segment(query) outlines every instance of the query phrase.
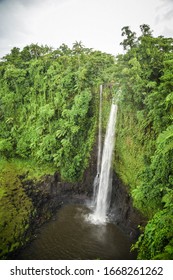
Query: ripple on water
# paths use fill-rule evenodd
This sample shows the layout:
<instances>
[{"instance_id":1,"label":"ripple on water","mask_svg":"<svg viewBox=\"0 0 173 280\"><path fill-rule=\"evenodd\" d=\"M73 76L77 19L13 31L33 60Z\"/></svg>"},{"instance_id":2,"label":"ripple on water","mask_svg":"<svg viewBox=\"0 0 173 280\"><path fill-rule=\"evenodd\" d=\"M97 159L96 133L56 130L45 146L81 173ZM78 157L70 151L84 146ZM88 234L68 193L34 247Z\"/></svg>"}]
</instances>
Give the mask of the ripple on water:
<instances>
[{"instance_id":1,"label":"ripple on water","mask_svg":"<svg viewBox=\"0 0 173 280\"><path fill-rule=\"evenodd\" d=\"M87 207L83 205L66 205L58 211L54 219L42 226L36 239L32 242L18 255L16 259L63 259L61 260L83 259L135 259L134 255L130 251L131 242L127 238L116 225L110 222L98 223L98 221L93 221L91 210Z\"/></svg>"}]
</instances>

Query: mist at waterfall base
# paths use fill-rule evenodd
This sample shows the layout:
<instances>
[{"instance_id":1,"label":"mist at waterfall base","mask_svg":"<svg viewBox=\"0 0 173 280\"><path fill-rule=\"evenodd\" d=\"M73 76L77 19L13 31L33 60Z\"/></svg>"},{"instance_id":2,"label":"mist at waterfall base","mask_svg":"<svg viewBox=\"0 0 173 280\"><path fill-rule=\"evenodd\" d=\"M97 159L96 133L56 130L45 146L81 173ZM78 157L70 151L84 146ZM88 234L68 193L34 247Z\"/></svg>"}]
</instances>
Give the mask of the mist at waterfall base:
<instances>
[{"instance_id":1,"label":"mist at waterfall base","mask_svg":"<svg viewBox=\"0 0 173 280\"><path fill-rule=\"evenodd\" d=\"M130 238L123 233L108 216L108 212L110 203L110 198L112 185L111 178L111 166L115 135L115 128L117 108L116 104L112 104L109 120L102 154L101 141L101 116L99 119L99 123L98 152L97 173L94 182L94 190L93 199L90 203L81 201L73 203L73 201L60 209L51 221L42 226L35 240L34 240L16 256L16 259L25 259L70 260L81 259L85 260L89 259L122 260L134 259L136 258L135 254L130 252L131 242ZM101 114L101 104L100 106L100 116ZM102 94L102 87L100 91Z\"/></svg>"}]
</instances>

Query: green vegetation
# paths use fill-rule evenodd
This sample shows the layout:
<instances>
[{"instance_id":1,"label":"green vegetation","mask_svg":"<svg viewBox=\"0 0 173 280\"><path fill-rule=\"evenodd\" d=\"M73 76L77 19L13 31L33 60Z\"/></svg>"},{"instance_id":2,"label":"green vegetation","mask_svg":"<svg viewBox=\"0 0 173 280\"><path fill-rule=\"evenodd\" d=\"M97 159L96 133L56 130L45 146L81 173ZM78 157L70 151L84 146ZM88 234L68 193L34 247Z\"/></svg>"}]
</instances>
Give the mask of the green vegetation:
<instances>
[{"instance_id":1,"label":"green vegetation","mask_svg":"<svg viewBox=\"0 0 173 280\"><path fill-rule=\"evenodd\" d=\"M99 103L99 85L104 83L103 113L104 127L109 113L111 93L118 99L118 114L114 168L121 179L129 188L135 207L141 211L148 221L137 242L132 246L138 250L138 259L173 259L173 115L173 39L160 36L155 39L149 26L144 24L140 26L141 34L138 38L126 25L122 30L124 53L116 57L83 47L81 42L76 42L71 49L64 44L55 51L46 46L30 45L21 50L15 47L0 63L0 166L2 170L0 177L1 223L0 238L3 245L0 252L1 256L21 246L26 231L29 224L29 217L35 214L31 200L25 194L18 176L26 173L26 179L31 178L37 179L44 174L51 174L56 170L61 175L61 179L70 182L80 181L89 162L93 146L96 141Z\"/></svg>"},{"instance_id":2,"label":"green vegetation","mask_svg":"<svg viewBox=\"0 0 173 280\"><path fill-rule=\"evenodd\" d=\"M109 69L114 63L114 58L110 55L88 49L83 47L80 42L76 42L71 50L64 44L59 49L52 51L50 48L36 45L32 45L25 47L21 52L18 48L13 48L10 54L6 56L0 66L0 119L1 123L0 134L0 155L6 158L34 159L38 163L47 163L57 168L61 175L62 179L69 181L75 181L81 178L84 171L87 166L93 144L95 140L95 135L97 123L98 105L98 88L99 84L106 81Z\"/></svg>"},{"instance_id":3,"label":"green vegetation","mask_svg":"<svg viewBox=\"0 0 173 280\"><path fill-rule=\"evenodd\" d=\"M34 215L34 211L31 199L28 198L23 189L16 170L15 165L6 163L3 167L3 169L0 175L0 245L0 258L3 258L8 253L12 252L22 246L26 241L24 238L25 234L29 227L29 222L30 216Z\"/></svg>"},{"instance_id":4,"label":"green vegetation","mask_svg":"<svg viewBox=\"0 0 173 280\"><path fill-rule=\"evenodd\" d=\"M129 186L133 198L134 204L145 216L149 220L137 243L133 247L138 249L138 259L173 259L173 171L173 124L172 126L173 115L173 39L161 37L153 38L149 25L140 25L142 35L137 39L135 32L133 32L127 27L122 28L124 39L122 43L126 53L117 57L116 70L117 90L119 93L119 104L118 127L116 146L116 152L115 169L125 184Z\"/></svg>"},{"instance_id":5,"label":"green vegetation","mask_svg":"<svg viewBox=\"0 0 173 280\"><path fill-rule=\"evenodd\" d=\"M1 170L0 179L0 257L5 257L26 242L27 232L31 218L35 215L36 211L31 200L27 195L22 185L23 181L32 180L36 183L44 174L52 174L57 170L63 180L70 182L80 181L84 171L88 165L91 153L96 140L98 116L99 84L110 82L112 70L110 70L114 65L114 57L104 53L83 47L81 42L76 42L71 49L64 44L54 51L46 46L30 45L21 50L15 47L0 63L0 166ZM105 97L105 109L109 103ZM24 178L22 183L20 179L22 175Z\"/></svg>"}]
</instances>

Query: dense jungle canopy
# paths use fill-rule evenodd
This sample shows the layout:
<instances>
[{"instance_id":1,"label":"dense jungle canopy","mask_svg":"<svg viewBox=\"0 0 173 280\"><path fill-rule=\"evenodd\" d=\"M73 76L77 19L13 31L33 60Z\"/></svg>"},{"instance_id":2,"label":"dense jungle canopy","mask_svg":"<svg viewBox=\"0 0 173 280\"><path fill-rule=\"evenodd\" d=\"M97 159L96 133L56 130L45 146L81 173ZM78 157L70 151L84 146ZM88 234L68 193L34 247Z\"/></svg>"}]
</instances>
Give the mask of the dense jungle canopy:
<instances>
[{"instance_id":1,"label":"dense jungle canopy","mask_svg":"<svg viewBox=\"0 0 173 280\"><path fill-rule=\"evenodd\" d=\"M32 166L39 166L53 170L58 170L62 180L73 182L80 180L88 165L93 147L96 142L97 128L98 123L99 85L103 84L104 92L103 112L106 120L111 100L113 95L118 105L118 116L114 168L119 177L128 188L130 194L133 198L134 206L141 211L148 221L145 228L141 228L141 235L133 248L138 248L138 259L173 259L173 97L173 38L153 37L150 27L145 24L140 26L141 33L139 37L127 26L122 28L123 39L121 44L124 49L124 53L114 57L112 55L84 47L81 42L75 42L71 50L65 43L55 50L50 47L33 44L25 47L21 50L16 47L0 61L0 164L1 168L0 181L0 197L1 201L0 220L0 237L3 244L10 244L8 250L12 251L21 244L16 244L17 232L15 238L10 235L18 224L18 231L25 231L19 224L34 210L31 201L26 200L25 205L16 208L14 195L17 197L24 196L15 173L31 172ZM18 184L17 191L13 192L14 184ZM5 255L5 249L1 248L1 253ZM20 207L24 207L25 211L21 211ZM14 215L18 217L15 223ZM6 227L10 219L10 226Z\"/></svg>"}]
</instances>

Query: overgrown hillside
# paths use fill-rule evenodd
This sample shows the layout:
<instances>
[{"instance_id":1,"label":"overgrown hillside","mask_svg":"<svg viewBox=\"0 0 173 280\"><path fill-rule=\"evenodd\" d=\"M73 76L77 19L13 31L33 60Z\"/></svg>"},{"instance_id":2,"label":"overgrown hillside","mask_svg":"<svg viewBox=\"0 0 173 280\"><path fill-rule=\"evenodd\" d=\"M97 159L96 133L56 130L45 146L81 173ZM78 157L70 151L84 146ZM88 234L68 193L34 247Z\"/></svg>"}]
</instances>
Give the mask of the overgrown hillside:
<instances>
[{"instance_id":1,"label":"overgrown hillside","mask_svg":"<svg viewBox=\"0 0 173 280\"><path fill-rule=\"evenodd\" d=\"M145 228L141 228L141 234L137 242L133 247L138 249L138 259L173 259L173 94L173 38L153 37L149 25L141 25L141 36L137 37L126 25L122 30L124 53L116 57L83 47L80 42L76 42L71 50L67 45L60 46L56 51L46 46L30 45L21 50L15 47L0 63L0 165L1 169L0 178L0 213L1 217L0 222L0 257L14 251L25 242L30 217L36 215L35 209L31 199L27 195L19 179L25 174L25 180L58 171L62 180L70 182L80 181L89 162L94 143L96 143L99 105L99 85L104 84L103 119L105 127L111 98L113 93L118 103L118 114L114 168L116 172L126 186L133 199L134 206L142 212L148 222Z\"/></svg>"},{"instance_id":2,"label":"overgrown hillside","mask_svg":"<svg viewBox=\"0 0 173 280\"><path fill-rule=\"evenodd\" d=\"M0 165L1 169L0 178L0 197L1 201L0 210L1 215L0 224L0 257L19 248L26 240L26 232L29 226L30 218L37 214L31 200L26 194L19 179L23 175L25 180L37 178L45 174L50 174L56 171L60 174L62 180L69 182L75 182L81 179L84 171L88 165L92 150L96 139L98 115L99 85L110 81L114 60L113 56L83 47L81 42L76 42L71 49L64 45L60 46L56 51L46 46L30 45L21 50L13 47L10 54L4 57L0 64Z\"/></svg>"},{"instance_id":3,"label":"overgrown hillside","mask_svg":"<svg viewBox=\"0 0 173 280\"><path fill-rule=\"evenodd\" d=\"M135 32L132 32L127 26L122 29L122 34L124 38L122 44L126 53L117 57L116 68L116 83L119 102L119 109L116 148L116 158L114 163L115 169L122 180L130 189L134 202L134 206L138 208L146 217L149 221L135 246L138 250L138 259L173 259L173 39L161 37L153 38L149 25L141 25L141 36L137 38Z\"/></svg>"},{"instance_id":4,"label":"overgrown hillside","mask_svg":"<svg viewBox=\"0 0 173 280\"><path fill-rule=\"evenodd\" d=\"M4 60L0 65L0 98L1 102L0 107L0 119L1 123L0 132L0 148L1 156L8 158L17 157L26 159L32 158L41 163L51 163L60 171L62 178L71 181L79 179L87 165L91 149L94 141L98 107L99 84L105 81L106 72L114 62L114 58L110 55L84 48L81 44L76 42L73 47L73 49L69 49L66 45L62 45L59 49L53 51L47 47L40 47L36 45L27 46L21 51L17 48L12 49L11 54L7 55Z\"/></svg>"}]
</instances>

